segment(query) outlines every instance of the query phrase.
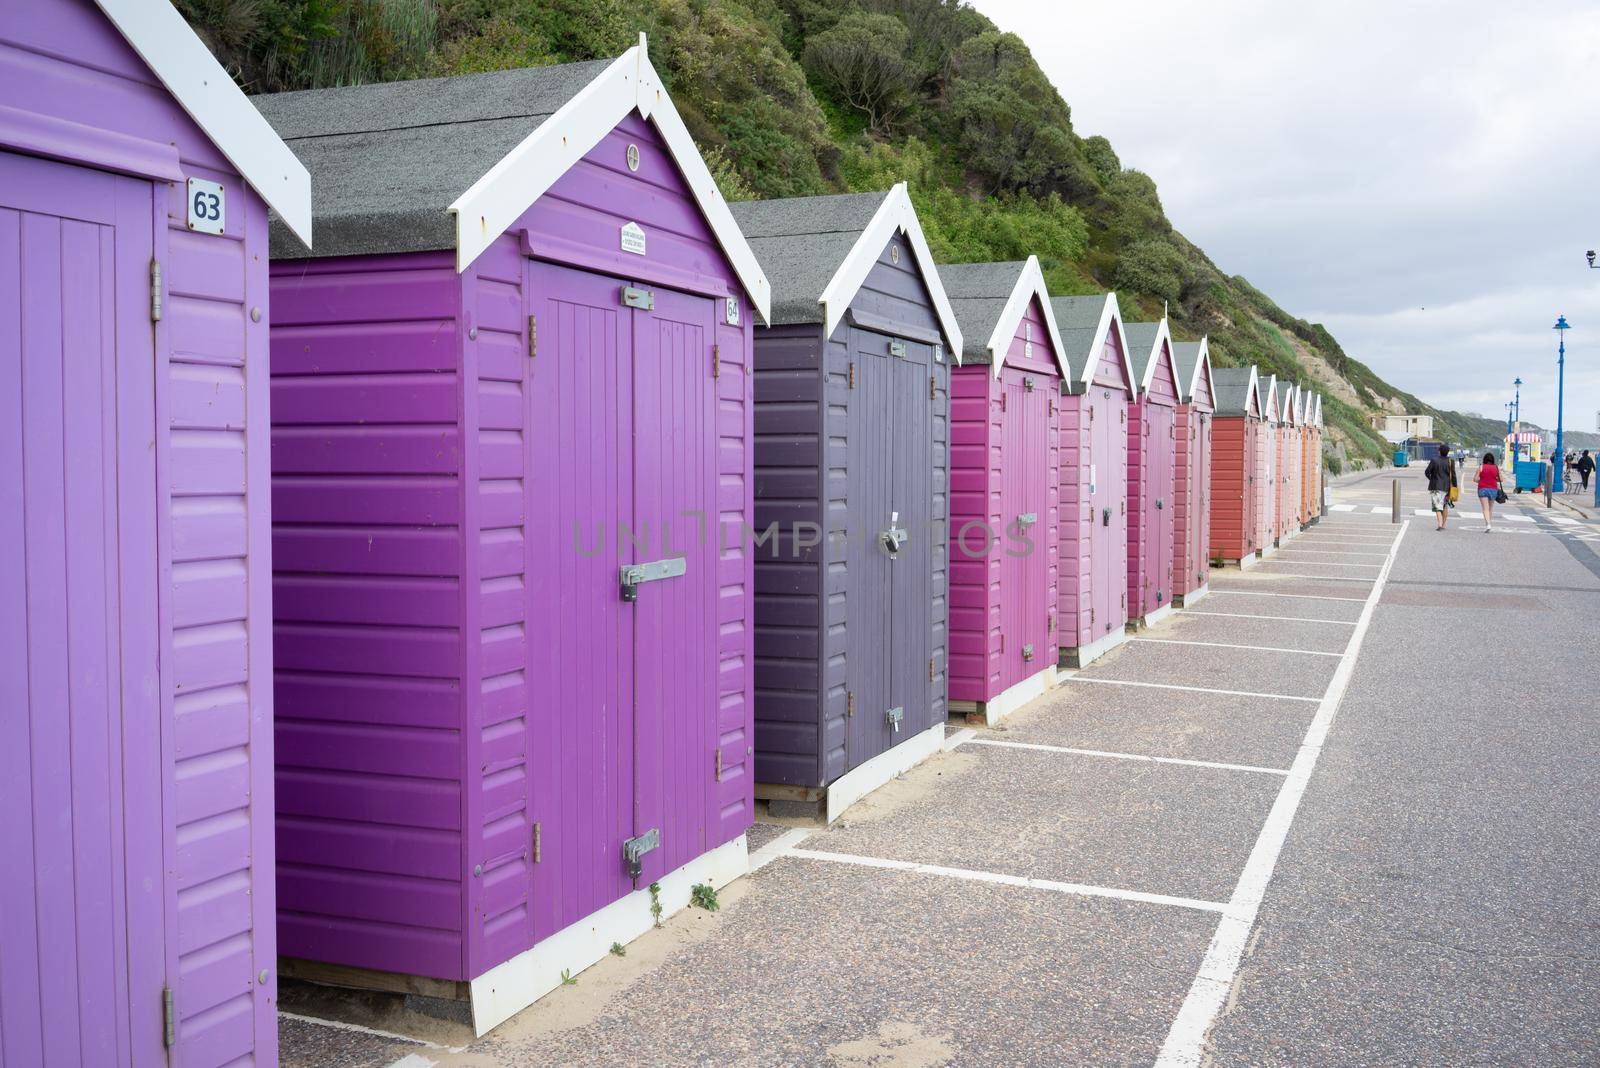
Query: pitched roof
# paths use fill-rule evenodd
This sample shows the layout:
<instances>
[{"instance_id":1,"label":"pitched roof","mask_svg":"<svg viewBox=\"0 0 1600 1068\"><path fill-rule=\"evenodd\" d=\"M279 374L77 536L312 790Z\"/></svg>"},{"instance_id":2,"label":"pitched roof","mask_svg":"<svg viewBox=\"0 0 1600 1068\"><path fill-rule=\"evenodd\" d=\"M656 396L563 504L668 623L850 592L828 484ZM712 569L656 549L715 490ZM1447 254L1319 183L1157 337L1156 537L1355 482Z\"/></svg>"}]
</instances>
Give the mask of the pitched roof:
<instances>
[{"instance_id":1,"label":"pitched roof","mask_svg":"<svg viewBox=\"0 0 1600 1068\"><path fill-rule=\"evenodd\" d=\"M173 98L282 221L282 225L308 246L312 239L312 208L311 179L307 169L256 109L168 0L95 0L104 15L164 85Z\"/></svg>"},{"instance_id":2,"label":"pitched roof","mask_svg":"<svg viewBox=\"0 0 1600 1068\"><path fill-rule=\"evenodd\" d=\"M1129 355L1140 395L1147 392L1154 378L1156 367L1155 358L1157 353L1163 349L1162 342L1166 342L1165 348L1179 398L1183 397L1183 386L1172 360L1172 347L1168 321L1165 317L1160 321L1139 323L1130 322L1123 325L1130 351Z\"/></svg>"},{"instance_id":3,"label":"pitched roof","mask_svg":"<svg viewBox=\"0 0 1600 1068\"><path fill-rule=\"evenodd\" d=\"M1064 359L1067 365L1080 367L1076 393L1093 381L1105 340L1114 331L1123 360L1125 377L1131 394L1137 391L1137 381L1128 355L1129 349L1115 293L1081 296L1053 296L1049 302L1064 346Z\"/></svg>"},{"instance_id":4,"label":"pitched roof","mask_svg":"<svg viewBox=\"0 0 1600 1068\"><path fill-rule=\"evenodd\" d=\"M1025 261L948 264L940 267L940 274L964 337L964 358L968 361L991 364L998 378L1012 339L1031 301L1037 298L1062 378L1070 378L1066 356L1037 257L1031 256Z\"/></svg>"},{"instance_id":5,"label":"pitched roof","mask_svg":"<svg viewBox=\"0 0 1600 1068\"><path fill-rule=\"evenodd\" d=\"M1258 382L1257 369L1252 365L1244 368L1218 368L1213 371L1212 378L1216 399L1216 416L1237 416L1248 415L1251 397L1256 390ZM1259 412L1259 394L1256 401Z\"/></svg>"},{"instance_id":6,"label":"pitched roof","mask_svg":"<svg viewBox=\"0 0 1600 1068\"><path fill-rule=\"evenodd\" d=\"M1264 376L1257 375L1257 387L1259 403L1265 420L1276 423L1280 421L1279 406L1279 394L1276 374Z\"/></svg>"},{"instance_id":7,"label":"pitched roof","mask_svg":"<svg viewBox=\"0 0 1600 1068\"><path fill-rule=\"evenodd\" d=\"M642 34L640 44L615 59L468 75L266 95L252 98L263 115L303 159L317 181L318 256L455 249L458 271L466 267L626 116L635 111L654 124L742 285L765 320L771 303L767 280L648 58ZM288 259L310 255L273 224L272 256Z\"/></svg>"},{"instance_id":8,"label":"pitched roof","mask_svg":"<svg viewBox=\"0 0 1600 1068\"><path fill-rule=\"evenodd\" d=\"M888 243L897 234L903 235L919 269L949 349L960 360L962 336L904 182L887 191L732 203L730 209L767 274L773 291L772 324L823 323L830 338Z\"/></svg>"},{"instance_id":9,"label":"pitched roof","mask_svg":"<svg viewBox=\"0 0 1600 1068\"><path fill-rule=\"evenodd\" d=\"M1176 342L1173 346L1173 357L1177 370L1181 401L1188 402L1192 400L1201 372L1211 375L1213 404L1216 399L1216 380L1210 364L1208 338L1203 336L1199 342Z\"/></svg>"}]
</instances>

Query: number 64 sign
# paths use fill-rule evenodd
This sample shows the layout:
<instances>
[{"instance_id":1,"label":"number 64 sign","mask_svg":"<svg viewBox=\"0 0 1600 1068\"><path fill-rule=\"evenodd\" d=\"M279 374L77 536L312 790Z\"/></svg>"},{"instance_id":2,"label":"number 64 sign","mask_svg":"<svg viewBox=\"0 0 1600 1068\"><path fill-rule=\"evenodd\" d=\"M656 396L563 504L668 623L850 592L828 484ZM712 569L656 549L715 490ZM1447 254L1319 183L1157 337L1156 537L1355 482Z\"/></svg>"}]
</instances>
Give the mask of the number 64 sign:
<instances>
[{"instance_id":1,"label":"number 64 sign","mask_svg":"<svg viewBox=\"0 0 1600 1068\"><path fill-rule=\"evenodd\" d=\"M225 191L222 184L191 177L187 183L187 225L190 230L221 235L225 228Z\"/></svg>"}]
</instances>

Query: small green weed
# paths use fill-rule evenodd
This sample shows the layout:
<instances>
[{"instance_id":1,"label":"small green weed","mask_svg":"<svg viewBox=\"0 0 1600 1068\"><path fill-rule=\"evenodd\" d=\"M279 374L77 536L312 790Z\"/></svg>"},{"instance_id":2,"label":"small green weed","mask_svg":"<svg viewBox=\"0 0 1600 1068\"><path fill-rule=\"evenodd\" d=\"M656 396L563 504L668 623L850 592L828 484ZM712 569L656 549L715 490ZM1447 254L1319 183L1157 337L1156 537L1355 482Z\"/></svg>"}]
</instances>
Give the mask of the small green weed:
<instances>
[{"instance_id":1,"label":"small green weed","mask_svg":"<svg viewBox=\"0 0 1600 1068\"><path fill-rule=\"evenodd\" d=\"M613 942L610 948L609 952L613 955L620 958L626 956L627 950L620 942Z\"/></svg>"},{"instance_id":2,"label":"small green weed","mask_svg":"<svg viewBox=\"0 0 1600 1068\"><path fill-rule=\"evenodd\" d=\"M650 910L653 920L654 926L660 927L663 911L660 899L660 883L654 882L648 886L651 901Z\"/></svg>"},{"instance_id":3,"label":"small green weed","mask_svg":"<svg viewBox=\"0 0 1600 1068\"><path fill-rule=\"evenodd\" d=\"M561 973L562 984L565 986L576 986L579 981L571 975L570 969L563 969Z\"/></svg>"},{"instance_id":4,"label":"small green weed","mask_svg":"<svg viewBox=\"0 0 1600 1068\"><path fill-rule=\"evenodd\" d=\"M694 884L691 889L691 904L707 911L716 911L719 907L717 891L708 884Z\"/></svg>"}]
</instances>

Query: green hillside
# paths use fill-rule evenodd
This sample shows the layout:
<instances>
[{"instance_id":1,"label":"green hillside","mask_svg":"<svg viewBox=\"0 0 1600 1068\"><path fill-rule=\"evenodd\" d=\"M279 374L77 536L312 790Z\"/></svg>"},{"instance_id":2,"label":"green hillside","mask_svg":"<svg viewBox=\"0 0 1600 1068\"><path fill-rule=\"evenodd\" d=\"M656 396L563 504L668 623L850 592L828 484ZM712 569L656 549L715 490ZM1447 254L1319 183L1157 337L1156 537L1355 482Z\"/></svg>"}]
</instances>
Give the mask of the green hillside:
<instances>
[{"instance_id":1,"label":"green hillside","mask_svg":"<svg viewBox=\"0 0 1600 1068\"><path fill-rule=\"evenodd\" d=\"M1259 364L1264 372L1320 388L1333 442L1351 459L1378 460L1386 451L1368 421L1377 410L1432 412L1443 436L1475 443L1493 435L1492 422L1434 409L1384 382L1341 348L1324 327L1291 316L1242 277L1228 275L1170 225L1151 176L1123 167L1108 139L1075 131L1070 110L1033 60L1025 42L956 0L371 0L174 0L244 87L257 92L489 70L613 56L648 32L652 57L730 199L879 189L907 179L935 254L942 262L1039 256L1053 291L1072 294L1115 288L1129 319L1157 317L1166 306L1178 337L1208 336L1219 365Z\"/></svg>"}]
</instances>

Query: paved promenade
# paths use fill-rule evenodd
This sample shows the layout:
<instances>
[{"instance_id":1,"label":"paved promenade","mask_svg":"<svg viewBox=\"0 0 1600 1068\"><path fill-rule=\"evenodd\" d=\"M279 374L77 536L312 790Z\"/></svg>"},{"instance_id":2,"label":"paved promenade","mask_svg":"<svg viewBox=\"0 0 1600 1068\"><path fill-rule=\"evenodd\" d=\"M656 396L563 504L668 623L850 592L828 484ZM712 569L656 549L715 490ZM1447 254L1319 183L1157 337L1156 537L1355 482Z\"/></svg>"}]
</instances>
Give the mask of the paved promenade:
<instances>
[{"instance_id":1,"label":"paved promenade","mask_svg":"<svg viewBox=\"0 0 1600 1068\"><path fill-rule=\"evenodd\" d=\"M1600 632L1600 524L1521 502L1504 507L1490 534L1468 498L1446 532L1435 533L1419 468L1352 475L1331 486L1329 515L1254 569L1214 571L1210 593L989 731L951 722L944 752L865 800L829 829L760 824L750 836L760 870L724 891L719 912L688 911L481 1040L387 998L331 997L285 988L284 1062L330 1068L619 1064L950 1065L1576 1064L1600 1062L1600 719L1593 696ZM1393 479L1403 486L1401 523L1387 513Z\"/></svg>"}]
</instances>

